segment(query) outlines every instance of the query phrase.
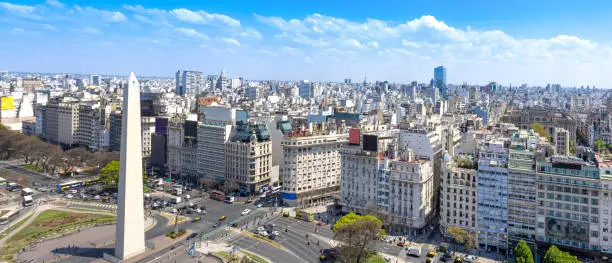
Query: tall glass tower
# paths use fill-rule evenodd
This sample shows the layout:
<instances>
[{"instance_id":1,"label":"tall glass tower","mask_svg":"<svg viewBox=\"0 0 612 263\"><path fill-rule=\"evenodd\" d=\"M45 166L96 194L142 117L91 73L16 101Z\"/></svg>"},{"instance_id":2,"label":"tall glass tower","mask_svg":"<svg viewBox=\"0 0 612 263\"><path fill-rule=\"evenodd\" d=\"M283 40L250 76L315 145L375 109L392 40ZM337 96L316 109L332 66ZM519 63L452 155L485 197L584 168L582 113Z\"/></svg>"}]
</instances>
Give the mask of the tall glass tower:
<instances>
[{"instance_id":1,"label":"tall glass tower","mask_svg":"<svg viewBox=\"0 0 612 263\"><path fill-rule=\"evenodd\" d=\"M434 68L434 76L433 83L434 87L436 87L440 90L440 94L445 98L447 97L446 75L446 70L447 69L442 66L441 66Z\"/></svg>"}]
</instances>

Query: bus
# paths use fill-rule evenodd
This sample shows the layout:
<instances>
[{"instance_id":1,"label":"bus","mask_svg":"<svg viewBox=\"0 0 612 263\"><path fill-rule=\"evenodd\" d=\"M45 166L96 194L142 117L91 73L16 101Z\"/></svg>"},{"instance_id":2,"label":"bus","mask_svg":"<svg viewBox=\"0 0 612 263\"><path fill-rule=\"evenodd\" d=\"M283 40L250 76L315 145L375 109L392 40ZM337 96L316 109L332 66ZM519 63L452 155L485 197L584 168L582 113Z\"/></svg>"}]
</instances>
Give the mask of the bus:
<instances>
[{"instance_id":1,"label":"bus","mask_svg":"<svg viewBox=\"0 0 612 263\"><path fill-rule=\"evenodd\" d=\"M272 187L271 192L271 194L274 194L280 192L282 188L282 186L275 186L277 187Z\"/></svg>"},{"instance_id":2,"label":"bus","mask_svg":"<svg viewBox=\"0 0 612 263\"><path fill-rule=\"evenodd\" d=\"M224 201L225 197L225 194L223 192L216 190L214 190L210 192L209 197L214 200L220 201Z\"/></svg>"},{"instance_id":3,"label":"bus","mask_svg":"<svg viewBox=\"0 0 612 263\"><path fill-rule=\"evenodd\" d=\"M299 210L296 214L296 219L305 220L303 221L312 222L314 219L314 213L311 212L311 213L300 211Z\"/></svg>"},{"instance_id":4,"label":"bus","mask_svg":"<svg viewBox=\"0 0 612 263\"><path fill-rule=\"evenodd\" d=\"M80 181L68 181L70 182L61 183L57 185L57 191L61 193L61 192L82 186L84 182Z\"/></svg>"}]
</instances>

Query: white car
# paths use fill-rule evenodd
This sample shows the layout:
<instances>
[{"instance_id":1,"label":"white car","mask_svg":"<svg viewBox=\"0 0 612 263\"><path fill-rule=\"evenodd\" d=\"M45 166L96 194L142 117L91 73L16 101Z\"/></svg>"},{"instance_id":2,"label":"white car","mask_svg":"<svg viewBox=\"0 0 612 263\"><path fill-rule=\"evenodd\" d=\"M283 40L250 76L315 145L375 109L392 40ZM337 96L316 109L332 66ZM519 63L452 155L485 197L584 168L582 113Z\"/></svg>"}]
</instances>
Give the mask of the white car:
<instances>
[{"instance_id":1,"label":"white car","mask_svg":"<svg viewBox=\"0 0 612 263\"><path fill-rule=\"evenodd\" d=\"M272 233L270 234L277 236L279 235L279 232L277 231L272 231Z\"/></svg>"},{"instance_id":2,"label":"white car","mask_svg":"<svg viewBox=\"0 0 612 263\"><path fill-rule=\"evenodd\" d=\"M261 208L262 206L261 202L260 204L259 202L256 206L256 207Z\"/></svg>"},{"instance_id":3,"label":"white car","mask_svg":"<svg viewBox=\"0 0 612 263\"><path fill-rule=\"evenodd\" d=\"M190 202L189 205L189 207L194 207L195 205L195 204Z\"/></svg>"},{"instance_id":4,"label":"white car","mask_svg":"<svg viewBox=\"0 0 612 263\"><path fill-rule=\"evenodd\" d=\"M265 231L259 231L258 234L264 236L266 236L267 238L268 234L267 231L263 230Z\"/></svg>"},{"instance_id":5,"label":"white car","mask_svg":"<svg viewBox=\"0 0 612 263\"><path fill-rule=\"evenodd\" d=\"M73 198L73 195L72 194L68 194L67 193L66 198L71 199Z\"/></svg>"},{"instance_id":6,"label":"white car","mask_svg":"<svg viewBox=\"0 0 612 263\"><path fill-rule=\"evenodd\" d=\"M464 260L466 262L470 263L476 260L476 258L474 256L470 255L469 255L465 257Z\"/></svg>"},{"instance_id":7,"label":"white car","mask_svg":"<svg viewBox=\"0 0 612 263\"><path fill-rule=\"evenodd\" d=\"M173 208L171 211L171 213L175 213L174 214L178 212L176 208Z\"/></svg>"},{"instance_id":8,"label":"white car","mask_svg":"<svg viewBox=\"0 0 612 263\"><path fill-rule=\"evenodd\" d=\"M249 209L245 209L242 213L242 215L246 215L251 212L250 211Z\"/></svg>"},{"instance_id":9,"label":"white car","mask_svg":"<svg viewBox=\"0 0 612 263\"><path fill-rule=\"evenodd\" d=\"M102 198L98 195L96 195L96 197L95 195L93 199L95 200L99 200Z\"/></svg>"},{"instance_id":10,"label":"white car","mask_svg":"<svg viewBox=\"0 0 612 263\"><path fill-rule=\"evenodd\" d=\"M260 232L265 231L265 228L260 226L260 227L257 228L257 231Z\"/></svg>"}]
</instances>

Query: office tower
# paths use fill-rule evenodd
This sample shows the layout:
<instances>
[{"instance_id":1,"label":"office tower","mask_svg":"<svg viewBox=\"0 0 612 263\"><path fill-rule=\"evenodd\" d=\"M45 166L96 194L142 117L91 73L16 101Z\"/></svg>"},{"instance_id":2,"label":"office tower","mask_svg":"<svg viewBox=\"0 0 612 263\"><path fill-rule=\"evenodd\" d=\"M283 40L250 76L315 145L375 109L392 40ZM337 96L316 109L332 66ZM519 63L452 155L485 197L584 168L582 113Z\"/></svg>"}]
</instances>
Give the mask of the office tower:
<instances>
[{"instance_id":1,"label":"office tower","mask_svg":"<svg viewBox=\"0 0 612 263\"><path fill-rule=\"evenodd\" d=\"M507 242L508 200L508 151L504 146L504 142L498 139L494 139L489 141L481 141L478 146L476 153L479 159L478 164L478 205L477 209L478 219L478 241L480 246L489 249L504 253L508 248Z\"/></svg>"},{"instance_id":2,"label":"office tower","mask_svg":"<svg viewBox=\"0 0 612 263\"><path fill-rule=\"evenodd\" d=\"M226 74L224 70L222 70L218 78L215 86L218 91L225 91L227 88L228 84L228 80Z\"/></svg>"},{"instance_id":3,"label":"office tower","mask_svg":"<svg viewBox=\"0 0 612 263\"><path fill-rule=\"evenodd\" d=\"M442 66L439 66L434 69L433 87L434 86L440 89L440 93L443 98L446 98L448 94L447 93L447 87L446 70L447 69Z\"/></svg>"},{"instance_id":4,"label":"office tower","mask_svg":"<svg viewBox=\"0 0 612 263\"><path fill-rule=\"evenodd\" d=\"M90 75L90 80L89 84L92 85L96 86L100 86L100 76L98 75Z\"/></svg>"},{"instance_id":5,"label":"office tower","mask_svg":"<svg viewBox=\"0 0 612 263\"><path fill-rule=\"evenodd\" d=\"M236 182L239 186L242 193L257 193L271 186L272 148L272 143L266 126L262 124L249 124L241 122L236 124L232 133L233 134L229 140L225 145L226 176L225 180Z\"/></svg>"},{"instance_id":6,"label":"office tower","mask_svg":"<svg viewBox=\"0 0 612 263\"><path fill-rule=\"evenodd\" d=\"M133 72L131 73L128 82L128 88L124 92L122 119L122 128L120 162L120 175L119 173L116 236L114 256L118 258L124 260L139 254L145 251L143 187L142 170L142 152L140 107L140 86Z\"/></svg>"},{"instance_id":7,"label":"office tower","mask_svg":"<svg viewBox=\"0 0 612 263\"><path fill-rule=\"evenodd\" d=\"M194 180L196 180L198 176L198 157L197 122L187 120L181 117L170 118L168 126L168 167L173 176L182 176ZM204 139L201 143L206 143L208 139Z\"/></svg>"},{"instance_id":8,"label":"office tower","mask_svg":"<svg viewBox=\"0 0 612 263\"><path fill-rule=\"evenodd\" d=\"M537 163L537 196L538 210L536 214L536 241L581 249L592 250L600 250L600 223L599 212L600 208L609 209L609 207L600 207L600 193L602 185L600 179L600 169L591 163L578 158L562 156L552 156L549 161Z\"/></svg>"},{"instance_id":9,"label":"office tower","mask_svg":"<svg viewBox=\"0 0 612 263\"><path fill-rule=\"evenodd\" d=\"M204 87L204 78L202 72L196 71L182 71L180 70L176 72L175 81L175 87L176 85L175 93L181 96L191 95L198 94L203 91Z\"/></svg>"},{"instance_id":10,"label":"office tower","mask_svg":"<svg viewBox=\"0 0 612 263\"><path fill-rule=\"evenodd\" d=\"M78 103L66 102L68 103L60 102L54 102L46 104L45 114L44 118L46 122L45 132L44 132L46 140L52 143L61 144L66 146L70 146L76 143L76 131L78 124L79 112L78 107L79 107Z\"/></svg>"},{"instance_id":11,"label":"office tower","mask_svg":"<svg viewBox=\"0 0 612 263\"><path fill-rule=\"evenodd\" d=\"M342 144L346 142L347 136L343 134L342 135L330 134L312 135L305 131L295 131L284 136L281 142L282 151L283 173L283 201L291 206L304 207L320 205L324 205L333 202L334 196L338 195L340 190L340 166L341 162L339 150Z\"/></svg>"},{"instance_id":12,"label":"office tower","mask_svg":"<svg viewBox=\"0 0 612 263\"><path fill-rule=\"evenodd\" d=\"M308 99L313 98L314 94L313 84L311 83L307 80L303 80L299 85L299 96L305 99Z\"/></svg>"},{"instance_id":13,"label":"office tower","mask_svg":"<svg viewBox=\"0 0 612 263\"><path fill-rule=\"evenodd\" d=\"M122 115L121 110L114 110L109 115L109 147L111 151L120 151L121 147L122 124Z\"/></svg>"}]
</instances>

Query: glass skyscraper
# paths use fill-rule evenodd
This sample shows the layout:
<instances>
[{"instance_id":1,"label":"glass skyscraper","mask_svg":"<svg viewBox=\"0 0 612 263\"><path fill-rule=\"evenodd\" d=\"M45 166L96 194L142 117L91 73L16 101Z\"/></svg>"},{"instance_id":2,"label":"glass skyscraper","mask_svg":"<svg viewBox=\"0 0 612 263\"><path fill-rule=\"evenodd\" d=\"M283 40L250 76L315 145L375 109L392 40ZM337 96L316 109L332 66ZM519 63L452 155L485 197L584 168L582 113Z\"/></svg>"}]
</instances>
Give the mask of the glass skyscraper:
<instances>
[{"instance_id":1,"label":"glass skyscraper","mask_svg":"<svg viewBox=\"0 0 612 263\"><path fill-rule=\"evenodd\" d=\"M447 97L446 76L446 70L447 69L442 66L441 66L434 68L434 76L433 83L434 87L436 87L440 90L440 94L445 98Z\"/></svg>"}]
</instances>

